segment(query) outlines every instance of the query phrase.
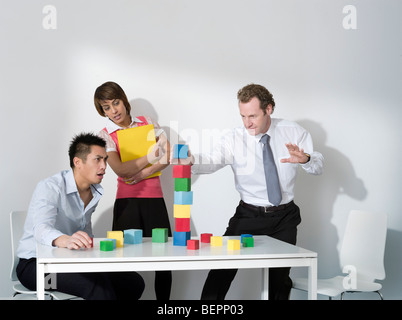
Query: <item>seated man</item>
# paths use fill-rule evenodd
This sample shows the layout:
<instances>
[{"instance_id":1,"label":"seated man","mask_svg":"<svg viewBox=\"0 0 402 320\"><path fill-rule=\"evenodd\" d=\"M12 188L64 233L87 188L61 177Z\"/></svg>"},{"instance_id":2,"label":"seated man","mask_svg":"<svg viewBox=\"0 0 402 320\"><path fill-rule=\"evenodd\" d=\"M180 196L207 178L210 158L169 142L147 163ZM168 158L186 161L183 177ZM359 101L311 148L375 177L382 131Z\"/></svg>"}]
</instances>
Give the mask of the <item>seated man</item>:
<instances>
[{"instance_id":1,"label":"seated man","mask_svg":"<svg viewBox=\"0 0 402 320\"><path fill-rule=\"evenodd\" d=\"M36 243L71 249L91 248L92 231L91 217L103 193L103 189L100 184L104 176L107 164L107 157L104 140L93 134L81 134L74 137L69 148L70 165L71 169L63 171L39 182L33 194L26 218L23 235L18 246L17 254L20 260L16 270L18 278L25 287L31 290L36 290ZM117 272L115 273L60 273L56 274L55 284L52 289L91 300L116 299L140 299L144 289L144 280L137 272Z\"/></svg>"}]
</instances>

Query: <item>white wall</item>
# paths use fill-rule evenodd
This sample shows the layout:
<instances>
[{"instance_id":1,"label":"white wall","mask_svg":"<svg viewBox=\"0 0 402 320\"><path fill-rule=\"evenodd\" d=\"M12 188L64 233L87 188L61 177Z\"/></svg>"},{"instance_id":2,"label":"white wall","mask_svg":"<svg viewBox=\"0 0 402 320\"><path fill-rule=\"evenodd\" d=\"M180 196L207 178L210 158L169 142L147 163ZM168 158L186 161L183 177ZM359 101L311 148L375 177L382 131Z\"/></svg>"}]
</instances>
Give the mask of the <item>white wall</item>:
<instances>
[{"instance_id":1,"label":"white wall","mask_svg":"<svg viewBox=\"0 0 402 320\"><path fill-rule=\"evenodd\" d=\"M68 167L68 144L73 135L82 131L99 131L105 121L95 112L93 94L96 87L108 80L116 81L124 88L137 114L150 114L166 129L173 143L179 140L188 143L193 152L203 150L212 143L211 132L218 134L241 123L237 108L236 94L238 89L251 82L263 84L273 92L277 105L274 116L297 121L312 133L316 149L322 152L326 160L325 174L316 177L300 173L295 198L301 208L303 221L299 229L298 244L319 253L319 276L330 276L339 272L337 252L349 209L364 209L388 213L389 225L385 258L387 277L383 282L385 299L402 299L401 267L402 217L399 210L402 172L399 165L401 134L398 124L401 118L402 20L402 2L398 0L302 0L219 0L189 1L185 0L123 1L92 0L82 1L1 0L0 21L0 93L2 142L0 162L0 238L2 258L0 262L0 296L10 296L9 266L11 260L9 222L9 211L27 209L33 189L39 180ZM225 168L214 175L193 177L194 202L192 213L192 234L204 232L223 233L239 199L230 168ZM172 299L199 299L206 271L174 272ZM93 217L96 236L102 237L110 227L116 180L110 167L103 183L106 193ZM228 299L259 299L260 272L251 270L238 273ZM173 193L170 167L161 176L165 197L171 215ZM153 299L153 274L143 274L148 284L144 298ZM346 5L354 5L357 20L349 20L350 11L342 12ZM56 9L57 19L43 8L49 3ZM357 29L346 29L356 22ZM295 299L304 297L294 294Z\"/></svg>"}]
</instances>

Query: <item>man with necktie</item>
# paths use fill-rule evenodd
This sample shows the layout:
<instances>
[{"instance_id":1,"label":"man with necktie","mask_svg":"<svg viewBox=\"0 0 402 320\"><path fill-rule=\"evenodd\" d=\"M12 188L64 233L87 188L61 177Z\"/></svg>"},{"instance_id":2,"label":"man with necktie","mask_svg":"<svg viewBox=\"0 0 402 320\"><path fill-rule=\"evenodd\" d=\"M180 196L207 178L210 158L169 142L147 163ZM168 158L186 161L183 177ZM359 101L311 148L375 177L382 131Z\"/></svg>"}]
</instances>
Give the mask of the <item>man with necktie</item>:
<instances>
[{"instance_id":1,"label":"man with necktie","mask_svg":"<svg viewBox=\"0 0 402 320\"><path fill-rule=\"evenodd\" d=\"M265 87L255 84L249 84L238 91L237 95L240 113L244 126L233 130L223 136L219 144L208 154L193 155L190 160L193 174L204 174L214 172L229 164L234 172L235 186L239 193L241 199L234 215L230 220L224 236L245 234L260 235L266 235L296 245L297 227L301 220L299 207L294 203L294 187L299 166L309 174L318 175L323 172L323 157L321 153L314 151L311 135L303 128L294 122L270 117L276 106L272 95ZM201 300L223 300L238 269L232 270L211 270L204 285ZM289 276L290 268L270 268L269 273L269 298L275 300L285 300L289 298L292 282Z\"/></svg>"}]
</instances>

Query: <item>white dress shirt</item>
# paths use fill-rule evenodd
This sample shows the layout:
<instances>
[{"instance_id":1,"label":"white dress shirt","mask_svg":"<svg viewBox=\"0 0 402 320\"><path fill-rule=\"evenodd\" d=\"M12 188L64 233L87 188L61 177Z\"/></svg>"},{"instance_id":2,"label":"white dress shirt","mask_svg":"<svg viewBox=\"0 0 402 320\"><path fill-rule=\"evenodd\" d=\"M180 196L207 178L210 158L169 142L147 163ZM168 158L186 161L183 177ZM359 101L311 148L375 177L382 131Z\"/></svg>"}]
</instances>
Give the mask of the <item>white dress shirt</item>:
<instances>
[{"instance_id":1,"label":"white dress shirt","mask_svg":"<svg viewBox=\"0 0 402 320\"><path fill-rule=\"evenodd\" d=\"M227 165L230 165L233 171L235 180L235 187L240 194L240 199L247 203L258 206L272 206L268 198L265 177L263 162L263 144L259 141L264 133L253 136L249 134L247 130L243 126L235 129L223 136L221 140L211 153L194 155L195 162L192 168L192 174L205 174L214 172L222 168ZM288 203L294 199L294 187L297 175L298 167L301 167L308 173L316 175L321 174L323 170L323 157L321 153L314 151L311 135L297 123L281 119L271 118L271 125L266 133L270 136L270 144L278 172L282 194L282 204ZM305 164L281 163L279 159L291 157L285 143L293 143L304 149L305 152L311 155L310 161Z\"/></svg>"},{"instance_id":2,"label":"white dress shirt","mask_svg":"<svg viewBox=\"0 0 402 320\"><path fill-rule=\"evenodd\" d=\"M39 182L33 194L29 207L24 227L24 233L19 243L17 251L17 256L21 258L28 259L36 256L36 242L51 246L53 241L63 234L70 235L80 230L84 231L91 237L93 237L92 230L91 217L96 208L103 193L103 189L100 184L91 185L91 189L93 197L89 204L84 209L84 204L79 194L75 181L72 168L61 172L53 176Z\"/></svg>"}]
</instances>

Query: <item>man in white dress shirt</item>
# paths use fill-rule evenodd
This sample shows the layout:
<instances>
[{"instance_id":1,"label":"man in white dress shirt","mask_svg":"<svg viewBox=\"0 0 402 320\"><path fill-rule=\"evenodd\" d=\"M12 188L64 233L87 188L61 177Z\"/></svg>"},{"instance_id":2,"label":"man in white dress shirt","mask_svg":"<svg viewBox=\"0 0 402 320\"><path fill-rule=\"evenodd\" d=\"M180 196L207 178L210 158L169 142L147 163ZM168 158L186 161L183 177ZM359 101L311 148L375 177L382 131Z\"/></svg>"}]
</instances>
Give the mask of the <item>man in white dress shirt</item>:
<instances>
[{"instance_id":1,"label":"man in white dress shirt","mask_svg":"<svg viewBox=\"0 0 402 320\"><path fill-rule=\"evenodd\" d=\"M317 175L321 174L323 169L323 156L318 152L314 151L311 135L297 123L271 117L275 107L275 103L272 95L265 87L255 84L250 84L238 91L239 110L244 126L233 130L222 137L221 141L210 154L193 155L191 160L193 174L205 174L214 172L229 164L234 172L235 186L239 193L241 200L234 215L230 220L224 236L245 234L266 235L296 245L297 227L301 220L299 207L293 202L294 196L294 189L298 168L300 167L310 174ZM210 270L204 286L201 299L206 300L223 300L238 269L233 270ZM264 134L268 134L270 138L269 142L273 155L279 179L281 202L275 206L268 196L263 160L263 150L264 144L259 141ZM291 268L270 268L269 273L269 299L284 300L288 299L292 285L289 275Z\"/></svg>"}]
</instances>

